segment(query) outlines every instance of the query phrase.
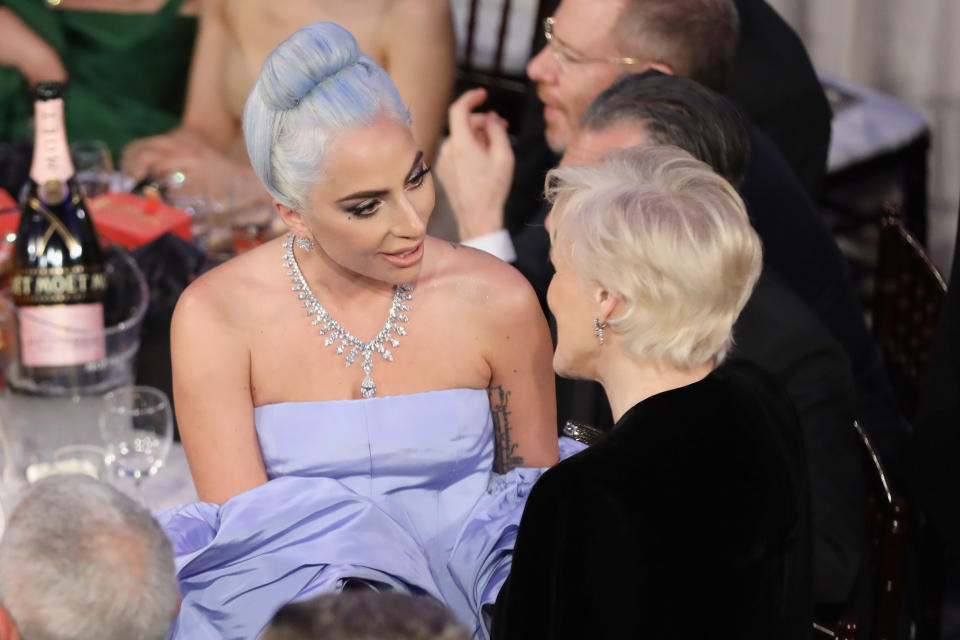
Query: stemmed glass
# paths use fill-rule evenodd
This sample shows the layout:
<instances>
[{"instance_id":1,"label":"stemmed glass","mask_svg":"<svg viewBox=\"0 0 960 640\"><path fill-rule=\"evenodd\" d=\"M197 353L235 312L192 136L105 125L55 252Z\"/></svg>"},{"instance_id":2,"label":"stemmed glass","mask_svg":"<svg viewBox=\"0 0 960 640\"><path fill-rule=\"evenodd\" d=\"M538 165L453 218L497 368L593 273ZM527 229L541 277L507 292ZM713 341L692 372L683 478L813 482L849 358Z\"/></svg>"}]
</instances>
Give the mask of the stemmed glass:
<instances>
[{"instance_id":1,"label":"stemmed glass","mask_svg":"<svg viewBox=\"0 0 960 640\"><path fill-rule=\"evenodd\" d=\"M109 190L113 179L114 169L110 152L106 144L99 140L80 140L70 143L70 154L76 173L76 177L85 198L90 199L103 194Z\"/></svg>"},{"instance_id":2,"label":"stemmed glass","mask_svg":"<svg viewBox=\"0 0 960 640\"><path fill-rule=\"evenodd\" d=\"M130 386L111 391L103 396L103 407L100 417L100 430L106 449L105 462L118 476L133 478L139 495L142 479L156 474L164 464L171 447L173 436L173 421L169 400L164 392L156 388L144 386Z\"/></svg>"}]
</instances>

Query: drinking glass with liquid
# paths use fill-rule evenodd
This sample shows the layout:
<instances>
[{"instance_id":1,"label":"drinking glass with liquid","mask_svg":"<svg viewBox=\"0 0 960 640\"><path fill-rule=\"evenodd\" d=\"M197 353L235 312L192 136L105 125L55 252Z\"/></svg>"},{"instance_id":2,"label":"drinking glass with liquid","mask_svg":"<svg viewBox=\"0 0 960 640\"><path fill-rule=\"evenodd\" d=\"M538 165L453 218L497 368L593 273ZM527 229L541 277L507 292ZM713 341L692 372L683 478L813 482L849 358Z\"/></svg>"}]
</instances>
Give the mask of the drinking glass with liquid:
<instances>
[{"instance_id":1,"label":"drinking glass with liquid","mask_svg":"<svg viewBox=\"0 0 960 640\"><path fill-rule=\"evenodd\" d=\"M103 396L103 407L100 417L100 430L106 450L105 461L117 476L132 478L138 488L144 479L154 475L162 468L171 448L173 436L173 420L169 400L162 390L145 386L130 386L111 391Z\"/></svg>"},{"instance_id":2,"label":"drinking glass with liquid","mask_svg":"<svg viewBox=\"0 0 960 640\"><path fill-rule=\"evenodd\" d=\"M76 172L76 178L85 198L91 199L109 191L113 180L114 170L111 154L106 144L100 140L91 139L74 141L69 144L70 153Z\"/></svg>"}]
</instances>

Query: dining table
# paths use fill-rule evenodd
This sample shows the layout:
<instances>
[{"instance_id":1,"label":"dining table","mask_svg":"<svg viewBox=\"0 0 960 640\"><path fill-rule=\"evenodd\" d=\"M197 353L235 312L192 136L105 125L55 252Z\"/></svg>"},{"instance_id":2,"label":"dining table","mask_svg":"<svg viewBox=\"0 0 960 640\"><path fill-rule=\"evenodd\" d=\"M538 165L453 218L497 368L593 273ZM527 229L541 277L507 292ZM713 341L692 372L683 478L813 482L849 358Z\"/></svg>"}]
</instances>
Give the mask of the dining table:
<instances>
[{"instance_id":1,"label":"dining table","mask_svg":"<svg viewBox=\"0 0 960 640\"><path fill-rule=\"evenodd\" d=\"M51 396L27 395L5 388L0 391L0 504L4 517L0 518L0 528L32 482L51 474L64 473L84 473L109 483L137 500L153 512L165 508L198 500L182 444L173 441L162 464L155 474L142 478L138 484L134 479L119 476L113 466L105 462L106 444L100 428L100 417L104 407L103 397L99 395Z\"/></svg>"}]
</instances>

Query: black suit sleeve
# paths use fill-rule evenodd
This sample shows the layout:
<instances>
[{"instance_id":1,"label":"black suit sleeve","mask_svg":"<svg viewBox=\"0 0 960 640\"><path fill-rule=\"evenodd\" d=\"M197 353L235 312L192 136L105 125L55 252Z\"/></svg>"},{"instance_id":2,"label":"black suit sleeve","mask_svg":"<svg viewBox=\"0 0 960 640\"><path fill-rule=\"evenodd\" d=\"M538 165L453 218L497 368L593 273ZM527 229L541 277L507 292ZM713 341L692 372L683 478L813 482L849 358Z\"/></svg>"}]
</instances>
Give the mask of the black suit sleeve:
<instances>
[{"instance_id":1,"label":"black suit sleeve","mask_svg":"<svg viewBox=\"0 0 960 640\"><path fill-rule=\"evenodd\" d=\"M550 246L549 236L545 227L545 219L550 207L542 204L540 208L530 220L519 227L518 231L512 234L512 238L517 255L517 259L514 265L527 279L535 290L543 308L546 312L546 293L554 272L549 256Z\"/></svg>"},{"instance_id":2,"label":"black suit sleeve","mask_svg":"<svg viewBox=\"0 0 960 640\"><path fill-rule=\"evenodd\" d=\"M726 93L776 144L811 198L818 199L825 175L831 131L832 113L824 91L802 42L788 24L763 0L735 0L741 24L739 41Z\"/></svg>"},{"instance_id":3,"label":"black suit sleeve","mask_svg":"<svg viewBox=\"0 0 960 640\"><path fill-rule=\"evenodd\" d=\"M782 156L763 133L748 124L751 144L751 155L746 178L741 189L751 220L764 245L764 267L774 269L843 347L852 367L857 391L857 417L870 434L889 469L896 470L910 431L901 417L892 389L885 373L879 349L867 330L858 298L845 259L821 216L789 170Z\"/></svg>"},{"instance_id":4,"label":"black suit sleeve","mask_svg":"<svg viewBox=\"0 0 960 640\"><path fill-rule=\"evenodd\" d=\"M801 300L772 271L766 270L735 326L736 345L735 354L756 363L778 379L795 407L802 430L810 487L813 542L815 600L819 603L842 604L849 599L863 559L864 522L862 515L865 509L862 458L853 425L855 414L855 387L849 362L842 348Z\"/></svg>"},{"instance_id":5,"label":"black suit sleeve","mask_svg":"<svg viewBox=\"0 0 960 640\"><path fill-rule=\"evenodd\" d=\"M850 596L863 559L865 491L863 480L862 459L853 425L853 388L846 360L839 349L824 348L811 350L799 357L781 373L788 392L795 401L804 437L811 497L814 568L814 590L817 603L844 604Z\"/></svg>"}]
</instances>

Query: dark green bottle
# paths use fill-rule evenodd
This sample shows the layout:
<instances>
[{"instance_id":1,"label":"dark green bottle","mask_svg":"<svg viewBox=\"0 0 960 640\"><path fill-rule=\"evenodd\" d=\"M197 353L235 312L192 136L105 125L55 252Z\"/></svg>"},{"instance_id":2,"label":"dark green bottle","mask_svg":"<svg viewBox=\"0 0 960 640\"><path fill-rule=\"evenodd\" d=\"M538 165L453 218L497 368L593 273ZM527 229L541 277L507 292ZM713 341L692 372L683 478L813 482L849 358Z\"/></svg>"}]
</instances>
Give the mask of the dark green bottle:
<instances>
[{"instance_id":1,"label":"dark green bottle","mask_svg":"<svg viewBox=\"0 0 960 640\"><path fill-rule=\"evenodd\" d=\"M59 83L41 83L35 89L35 141L30 177L21 195L21 217L17 233L11 286L13 300L19 309L19 373L8 380L11 385L24 391L40 393L65 393L77 386L84 370L96 366L106 358L103 300L107 289L107 277L96 230L75 178L75 172L69 153L64 122L63 84Z\"/></svg>"}]
</instances>

